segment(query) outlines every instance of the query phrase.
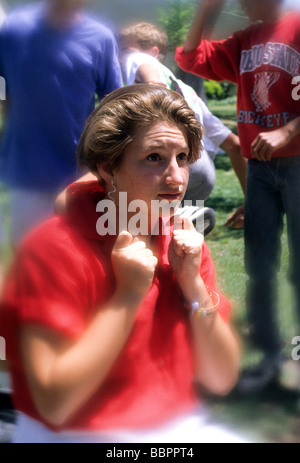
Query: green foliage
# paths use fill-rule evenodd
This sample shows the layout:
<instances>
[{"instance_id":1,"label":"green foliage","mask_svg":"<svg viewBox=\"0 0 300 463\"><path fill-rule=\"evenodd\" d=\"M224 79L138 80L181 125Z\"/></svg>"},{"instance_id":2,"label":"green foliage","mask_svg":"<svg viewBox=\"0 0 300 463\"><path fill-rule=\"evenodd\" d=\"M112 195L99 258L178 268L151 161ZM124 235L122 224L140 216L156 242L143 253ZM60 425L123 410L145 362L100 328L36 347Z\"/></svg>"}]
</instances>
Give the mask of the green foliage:
<instances>
[{"instance_id":1,"label":"green foliage","mask_svg":"<svg viewBox=\"0 0 300 463\"><path fill-rule=\"evenodd\" d=\"M204 82L204 86L206 94L208 99L215 100L222 100L226 98L231 97L236 95L236 85L228 81L220 82L209 80L205 80Z\"/></svg>"},{"instance_id":2,"label":"green foliage","mask_svg":"<svg viewBox=\"0 0 300 463\"><path fill-rule=\"evenodd\" d=\"M167 6L164 8L159 8L157 11L158 21L161 27L164 29L168 36L169 40L170 49L173 49L179 46L183 45L184 41L194 17L196 9L198 4L198 0L166 0ZM232 15L242 16L243 13L238 3L234 2L231 2L223 6L224 11ZM226 96L228 95L225 90Z\"/></svg>"},{"instance_id":3,"label":"green foliage","mask_svg":"<svg viewBox=\"0 0 300 463\"><path fill-rule=\"evenodd\" d=\"M204 83L205 92L208 99L219 100L225 98L225 95L222 87L220 83L215 81L209 80L205 80Z\"/></svg>"},{"instance_id":4,"label":"green foliage","mask_svg":"<svg viewBox=\"0 0 300 463\"><path fill-rule=\"evenodd\" d=\"M165 9L159 8L158 11L158 20L162 28L164 29L168 36L170 49L174 49L178 46L182 45L190 27L192 20L194 16L196 4L192 2L188 2L185 0L168 0L168 5Z\"/></svg>"},{"instance_id":5,"label":"green foliage","mask_svg":"<svg viewBox=\"0 0 300 463\"><path fill-rule=\"evenodd\" d=\"M224 92L225 98L230 98L228 97L236 96L237 90L237 85L231 82L227 81L224 81L220 83Z\"/></svg>"}]
</instances>

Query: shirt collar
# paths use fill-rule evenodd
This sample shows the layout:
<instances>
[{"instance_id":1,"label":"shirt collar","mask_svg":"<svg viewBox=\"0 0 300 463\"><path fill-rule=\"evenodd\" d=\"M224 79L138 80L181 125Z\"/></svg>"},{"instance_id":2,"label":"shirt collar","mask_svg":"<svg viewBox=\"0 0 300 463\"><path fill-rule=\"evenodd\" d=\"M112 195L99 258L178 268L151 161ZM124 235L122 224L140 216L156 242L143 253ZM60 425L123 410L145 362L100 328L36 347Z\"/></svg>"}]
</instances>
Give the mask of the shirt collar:
<instances>
[{"instance_id":1,"label":"shirt collar","mask_svg":"<svg viewBox=\"0 0 300 463\"><path fill-rule=\"evenodd\" d=\"M113 246L117 236L108 234L104 236L98 234L96 227L100 214L96 209L98 202L105 198L105 189L96 181L89 181L87 182L77 182L72 184L68 187L66 197L67 219L73 228L75 227L81 235L88 239L108 242ZM169 245L172 235L173 227L168 225L167 220L160 219L158 231L153 237L153 242L156 252L160 259L161 264L168 264L168 251Z\"/></svg>"}]
</instances>

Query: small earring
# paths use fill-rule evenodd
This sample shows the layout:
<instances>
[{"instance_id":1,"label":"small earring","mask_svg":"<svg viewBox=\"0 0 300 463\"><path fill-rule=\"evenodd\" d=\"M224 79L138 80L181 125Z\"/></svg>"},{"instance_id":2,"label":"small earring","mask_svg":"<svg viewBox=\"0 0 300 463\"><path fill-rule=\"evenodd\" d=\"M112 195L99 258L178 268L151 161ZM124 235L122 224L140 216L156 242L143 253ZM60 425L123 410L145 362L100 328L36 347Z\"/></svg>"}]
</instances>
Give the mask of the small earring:
<instances>
[{"instance_id":1,"label":"small earring","mask_svg":"<svg viewBox=\"0 0 300 463\"><path fill-rule=\"evenodd\" d=\"M112 196L117 190L117 189L114 184L114 180L111 180L112 191L108 192L108 196L110 200L112 200L115 204L115 200Z\"/></svg>"}]
</instances>

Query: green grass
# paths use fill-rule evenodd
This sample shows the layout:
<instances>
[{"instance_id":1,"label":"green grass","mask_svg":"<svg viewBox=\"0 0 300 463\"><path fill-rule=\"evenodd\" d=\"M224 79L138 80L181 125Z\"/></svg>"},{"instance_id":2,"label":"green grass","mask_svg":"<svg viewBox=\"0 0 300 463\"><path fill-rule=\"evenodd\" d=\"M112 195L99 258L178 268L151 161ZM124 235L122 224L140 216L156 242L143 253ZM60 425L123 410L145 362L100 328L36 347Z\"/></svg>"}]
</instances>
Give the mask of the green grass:
<instances>
[{"instance_id":1,"label":"green grass","mask_svg":"<svg viewBox=\"0 0 300 463\"><path fill-rule=\"evenodd\" d=\"M215 116L219 118L227 127L237 134L236 110L236 97L231 97L223 101L209 100L208 99L207 104L209 108Z\"/></svg>"}]
</instances>

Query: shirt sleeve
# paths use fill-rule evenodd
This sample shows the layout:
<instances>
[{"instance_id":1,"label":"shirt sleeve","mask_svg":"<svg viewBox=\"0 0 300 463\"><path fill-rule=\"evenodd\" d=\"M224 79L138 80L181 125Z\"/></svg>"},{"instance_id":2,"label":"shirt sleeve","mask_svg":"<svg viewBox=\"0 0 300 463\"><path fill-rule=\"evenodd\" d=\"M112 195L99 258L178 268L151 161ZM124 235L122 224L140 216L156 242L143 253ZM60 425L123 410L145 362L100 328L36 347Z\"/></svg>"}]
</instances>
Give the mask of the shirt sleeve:
<instances>
[{"instance_id":1,"label":"shirt sleeve","mask_svg":"<svg viewBox=\"0 0 300 463\"><path fill-rule=\"evenodd\" d=\"M121 68L118 57L118 48L116 40L112 32L108 31L103 39L103 43L101 49L99 52L98 77L97 92L99 99L101 99L108 94L117 89L123 86L123 80L122 75Z\"/></svg>"},{"instance_id":2,"label":"shirt sleeve","mask_svg":"<svg viewBox=\"0 0 300 463\"><path fill-rule=\"evenodd\" d=\"M46 240L38 234L32 237L29 245L21 246L9 275L2 304L3 310L8 311L8 319L14 319L16 324L33 323L52 329L69 338L77 338L85 329L94 309L91 302L93 274L88 265L79 254L72 251L73 247L72 240L64 239L62 235L58 239Z\"/></svg>"},{"instance_id":3,"label":"shirt sleeve","mask_svg":"<svg viewBox=\"0 0 300 463\"><path fill-rule=\"evenodd\" d=\"M160 72L159 65L156 59L150 55L143 53L130 53L122 59L122 67L126 85L130 85L135 83L136 78L136 74L138 70L141 65L148 64L152 66L157 68L158 72Z\"/></svg>"},{"instance_id":4,"label":"shirt sleeve","mask_svg":"<svg viewBox=\"0 0 300 463\"><path fill-rule=\"evenodd\" d=\"M210 141L214 145L215 151L219 147L232 131L224 125L220 119L213 115L205 103L199 98L202 110L203 118L203 124L205 128L205 135ZM211 151L209 148L207 151Z\"/></svg>"},{"instance_id":5,"label":"shirt sleeve","mask_svg":"<svg viewBox=\"0 0 300 463\"><path fill-rule=\"evenodd\" d=\"M184 52L183 47L178 47L175 54L175 59L180 68L188 72L193 73L207 79L218 81L226 80L237 83L238 77L240 57L240 50L238 36L235 34L227 40L217 41L211 41L203 40L199 46L194 50L188 52Z\"/></svg>"}]
</instances>

